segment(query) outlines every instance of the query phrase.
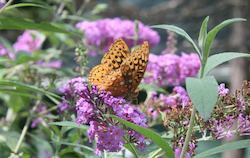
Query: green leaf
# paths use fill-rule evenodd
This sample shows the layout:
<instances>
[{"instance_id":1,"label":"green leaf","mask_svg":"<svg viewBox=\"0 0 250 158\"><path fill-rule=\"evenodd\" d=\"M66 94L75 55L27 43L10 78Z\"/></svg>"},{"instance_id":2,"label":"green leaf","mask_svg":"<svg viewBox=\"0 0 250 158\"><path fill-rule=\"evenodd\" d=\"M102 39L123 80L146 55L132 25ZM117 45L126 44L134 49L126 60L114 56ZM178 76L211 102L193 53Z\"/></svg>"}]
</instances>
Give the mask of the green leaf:
<instances>
[{"instance_id":1,"label":"green leaf","mask_svg":"<svg viewBox=\"0 0 250 158\"><path fill-rule=\"evenodd\" d=\"M6 7L4 10L5 11L10 10L15 8L24 7L37 7L45 9L49 9L49 6L44 6L39 4L31 3L17 3L19 4L14 4Z\"/></svg>"},{"instance_id":2,"label":"green leaf","mask_svg":"<svg viewBox=\"0 0 250 158\"><path fill-rule=\"evenodd\" d=\"M78 128L86 130L88 129L88 126L80 125L74 122L68 121L62 121L60 122L53 122L49 123L49 125L64 126L65 127Z\"/></svg>"},{"instance_id":3,"label":"green leaf","mask_svg":"<svg viewBox=\"0 0 250 158\"><path fill-rule=\"evenodd\" d=\"M210 49L213 42L218 32L222 29L228 25L233 23L242 21L246 21L246 19L238 18L232 18L234 19L229 19L224 21L215 27L210 31L208 32L205 44L204 53L204 55L206 55L205 57L207 58L209 55Z\"/></svg>"},{"instance_id":4,"label":"green leaf","mask_svg":"<svg viewBox=\"0 0 250 158\"><path fill-rule=\"evenodd\" d=\"M27 133L27 135L28 135L32 138L32 142L35 144L36 148L47 150L49 153L53 153L53 149L50 143L44 138L40 135L36 134Z\"/></svg>"},{"instance_id":5,"label":"green leaf","mask_svg":"<svg viewBox=\"0 0 250 158\"><path fill-rule=\"evenodd\" d=\"M128 144L124 144L124 147L128 150L137 158L139 157L138 154L138 153L134 144L130 143L126 143Z\"/></svg>"},{"instance_id":6,"label":"green leaf","mask_svg":"<svg viewBox=\"0 0 250 158\"><path fill-rule=\"evenodd\" d=\"M37 30L41 31L52 32L65 33L69 34L71 33L62 28L57 27L55 24L53 24L45 22L39 23L31 21L33 20L27 19L16 18L8 17L0 17L0 30L27 30L25 29L32 30Z\"/></svg>"},{"instance_id":7,"label":"green leaf","mask_svg":"<svg viewBox=\"0 0 250 158\"><path fill-rule=\"evenodd\" d=\"M155 25L151 27L156 28L164 29L175 32L175 33L180 35L185 38L191 43L195 50L200 56L201 58L201 54L199 49L195 43L192 39L187 33L186 31L176 26L172 25L166 25L162 24L164 25Z\"/></svg>"},{"instance_id":8,"label":"green leaf","mask_svg":"<svg viewBox=\"0 0 250 158\"><path fill-rule=\"evenodd\" d=\"M205 77L200 79L194 78L187 78L186 81L186 86L189 97L190 97L193 104L196 108L202 117L206 120L208 120L212 112L217 100L218 96L218 84L216 80L213 76L207 76Z\"/></svg>"},{"instance_id":9,"label":"green leaf","mask_svg":"<svg viewBox=\"0 0 250 158\"><path fill-rule=\"evenodd\" d=\"M216 147L205 151L196 155L196 156L193 157L196 158L205 158L205 157L220 153L225 151L232 150L240 149L244 148L248 148L250 145L250 139L246 139L248 140L243 140L227 143Z\"/></svg>"},{"instance_id":10,"label":"green leaf","mask_svg":"<svg viewBox=\"0 0 250 158\"><path fill-rule=\"evenodd\" d=\"M203 51L204 49L204 45L206 40L207 34L207 30L209 18L209 16L207 16L202 23L198 39L198 44L201 50Z\"/></svg>"},{"instance_id":11,"label":"green leaf","mask_svg":"<svg viewBox=\"0 0 250 158\"><path fill-rule=\"evenodd\" d=\"M10 95L10 97L6 103L7 103L8 107L11 107L12 108L14 112L18 112L19 111L26 105L25 102L25 101L21 96L17 95Z\"/></svg>"},{"instance_id":12,"label":"green leaf","mask_svg":"<svg viewBox=\"0 0 250 158\"><path fill-rule=\"evenodd\" d=\"M18 64L26 63L30 61L35 61L39 60L39 58L31 55L32 54L28 54L30 53L19 51L21 52L18 52L16 56L15 63Z\"/></svg>"},{"instance_id":13,"label":"green leaf","mask_svg":"<svg viewBox=\"0 0 250 158\"><path fill-rule=\"evenodd\" d=\"M61 142L55 142L61 144L61 145L65 145L77 147L85 149L89 151L93 152L93 149L87 146L79 144L71 143L65 142L59 141Z\"/></svg>"},{"instance_id":14,"label":"green leaf","mask_svg":"<svg viewBox=\"0 0 250 158\"><path fill-rule=\"evenodd\" d=\"M3 142L7 143L6 144L9 148L9 150L10 148L13 152L16 145L16 143L17 143L20 136L20 134L14 131L4 131L0 130L0 144L2 140Z\"/></svg>"},{"instance_id":15,"label":"green leaf","mask_svg":"<svg viewBox=\"0 0 250 158\"><path fill-rule=\"evenodd\" d=\"M149 139L150 139L161 148L165 152L166 156L166 157L170 158L174 158L174 154L169 144L159 135L153 131L147 128L146 128L139 126L127 121L120 118L114 115L107 115L113 118L126 126L132 129L141 134Z\"/></svg>"},{"instance_id":16,"label":"green leaf","mask_svg":"<svg viewBox=\"0 0 250 158\"><path fill-rule=\"evenodd\" d=\"M250 57L250 54L245 53L229 52L224 52L222 53L216 54L209 57L207 61L207 63L204 69L204 75L205 75L214 68L219 65L225 62L236 58L245 57Z\"/></svg>"},{"instance_id":17,"label":"green leaf","mask_svg":"<svg viewBox=\"0 0 250 158\"><path fill-rule=\"evenodd\" d=\"M30 85L15 81L0 79L0 86L6 87L4 86L12 87L14 92L15 91L26 93L30 93L34 92L42 94L48 97L52 101L56 104L60 103L59 102L60 96L57 95L53 93L42 89L34 86Z\"/></svg>"},{"instance_id":18,"label":"green leaf","mask_svg":"<svg viewBox=\"0 0 250 158\"><path fill-rule=\"evenodd\" d=\"M100 13L104 11L108 8L108 5L105 3L98 3L93 9L91 12L91 14L95 15Z\"/></svg>"}]
</instances>

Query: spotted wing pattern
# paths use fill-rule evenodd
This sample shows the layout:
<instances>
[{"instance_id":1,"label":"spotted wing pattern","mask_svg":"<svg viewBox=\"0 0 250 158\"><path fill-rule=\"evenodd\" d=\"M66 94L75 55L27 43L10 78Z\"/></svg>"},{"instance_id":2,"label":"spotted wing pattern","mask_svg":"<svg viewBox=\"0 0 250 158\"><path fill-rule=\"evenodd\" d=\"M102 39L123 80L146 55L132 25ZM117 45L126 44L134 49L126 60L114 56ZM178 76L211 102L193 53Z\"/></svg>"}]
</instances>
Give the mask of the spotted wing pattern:
<instances>
[{"instance_id":1,"label":"spotted wing pattern","mask_svg":"<svg viewBox=\"0 0 250 158\"><path fill-rule=\"evenodd\" d=\"M108 51L104 56L101 61L101 64L105 64L112 68L113 69L118 69L123 62L127 57L129 54L129 49L127 45L122 39L118 39L111 45Z\"/></svg>"},{"instance_id":2,"label":"spotted wing pattern","mask_svg":"<svg viewBox=\"0 0 250 158\"><path fill-rule=\"evenodd\" d=\"M122 74L124 74L125 82L128 85L132 92L134 92L138 86L141 81L143 77L147 66L149 54L149 46L148 42L144 42L144 43L133 51L132 52L128 58L123 62L121 66Z\"/></svg>"},{"instance_id":3,"label":"spotted wing pattern","mask_svg":"<svg viewBox=\"0 0 250 158\"><path fill-rule=\"evenodd\" d=\"M149 47L148 42L145 42L140 46L130 53L127 44L121 39L116 40L111 46L109 50L103 58L100 64L94 67L90 72L88 79L92 85L96 85L100 90L110 91L114 96L125 96L129 93L133 93L136 89L140 82L143 77L147 65L149 53Z\"/></svg>"}]
</instances>

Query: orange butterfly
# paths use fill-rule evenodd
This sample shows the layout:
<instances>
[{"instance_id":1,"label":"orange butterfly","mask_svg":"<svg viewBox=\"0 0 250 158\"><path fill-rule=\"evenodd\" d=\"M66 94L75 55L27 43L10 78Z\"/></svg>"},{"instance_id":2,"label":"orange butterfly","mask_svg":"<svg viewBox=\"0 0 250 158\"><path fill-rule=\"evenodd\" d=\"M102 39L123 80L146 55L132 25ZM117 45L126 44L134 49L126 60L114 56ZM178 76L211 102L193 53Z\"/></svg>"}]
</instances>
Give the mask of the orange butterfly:
<instances>
[{"instance_id":1,"label":"orange butterfly","mask_svg":"<svg viewBox=\"0 0 250 158\"><path fill-rule=\"evenodd\" d=\"M90 72L88 79L92 85L96 85L99 89L111 92L113 96L126 96L130 93L134 93L138 86L145 72L147 66L149 53L149 46L148 42L145 42L130 53L130 51L126 43L122 39L118 39L112 44L107 52L102 59L100 64L94 67Z\"/></svg>"}]
</instances>

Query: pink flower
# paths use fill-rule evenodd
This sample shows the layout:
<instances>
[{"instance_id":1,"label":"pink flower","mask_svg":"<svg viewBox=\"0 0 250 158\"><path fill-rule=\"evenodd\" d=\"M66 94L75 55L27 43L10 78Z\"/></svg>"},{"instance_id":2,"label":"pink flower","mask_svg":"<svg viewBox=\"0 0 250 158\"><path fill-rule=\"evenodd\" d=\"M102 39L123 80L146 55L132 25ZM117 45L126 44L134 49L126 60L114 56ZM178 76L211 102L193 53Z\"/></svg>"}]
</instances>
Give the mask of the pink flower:
<instances>
[{"instance_id":1,"label":"pink flower","mask_svg":"<svg viewBox=\"0 0 250 158\"><path fill-rule=\"evenodd\" d=\"M37 50L41 48L43 41L44 43L45 38L46 37L42 34L36 31L31 30L27 30L23 32L23 34L18 37L17 41L13 45L15 52L22 51L29 52L27 53L32 53L32 52Z\"/></svg>"},{"instance_id":2,"label":"pink flower","mask_svg":"<svg viewBox=\"0 0 250 158\"><path fill-rule=\"evenodd\" d=\"M174 54L163 54L159 55L151 54L149 56L149 61L144 79L142 80L146 83L151 84L155 84L159 86L174 86L178 85L183 84L187 76L188 77L196 76L199 70L200 66L200 61L198 55L194 53L188 54L182 53L182 55L181 56Z\"/></svg>"},{"instance_id":3,"label":"pink flower","mask_svg":"<svg viewBox=\"0 0 250 158\"><path fill-rule=\"evenodd\" d=\"M221 83L218 88L218 92L220 96L225 96L229 93L229 89L227 88L225 88L225 84L223 83Z\"/></svg>"},{"instance_id":4,"label":"pink flower","mask_svg":"<svg viewBox=\"0 0 250 158\"><path fill-rule=\"evenodd\" d=\"M124 39L129 46L130 47L132 47L134 43L134 39L135 33L134 29L135 25L134 21L127 20L123 20L119 18L115 18L111 19L107 18L106 19L102 19L94 21L83 21L76 24L76 28L84 32L85 37L83 42L87 45L88 49L88 54L94 56L98 53L97 52L96 48L98 48L105 52L106 51L107 51L109 45L114 42L114 40L120 38ZM152 47L158 44L160 40L160 37L157 32L153 30L149 27L145 25L141 22L139 22L138 37L138 44L142 43L144 41L148 41L151 47Z\"/></svg>"}]
</instances>

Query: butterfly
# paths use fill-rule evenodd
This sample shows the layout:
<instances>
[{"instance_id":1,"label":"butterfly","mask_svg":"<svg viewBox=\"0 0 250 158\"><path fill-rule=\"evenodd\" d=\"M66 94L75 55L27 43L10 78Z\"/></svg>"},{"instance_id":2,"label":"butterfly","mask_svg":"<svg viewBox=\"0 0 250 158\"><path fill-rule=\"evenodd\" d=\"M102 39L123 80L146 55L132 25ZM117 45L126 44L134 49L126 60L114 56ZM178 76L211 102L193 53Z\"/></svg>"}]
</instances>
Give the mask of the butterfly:
<instances>
[{"instance_id":1,"label":"butterfly","mask_svg":"<svg viewBox=\"0 0 250 158\"><path fill-rule=\"evenodd\" d=\"M90 71L88 79L91 85L94 85L98 87L98 89L107 91L111 92L113 96L126 96L130 94L135 92L142 79L146 69L148 61L149 53L149 45L146 41L141 45L133 50L131 53L126 43L121 39L117 39L110 47L107 53L103 57L100 64L96 66Z\"/></svg>"}]
</instances>

